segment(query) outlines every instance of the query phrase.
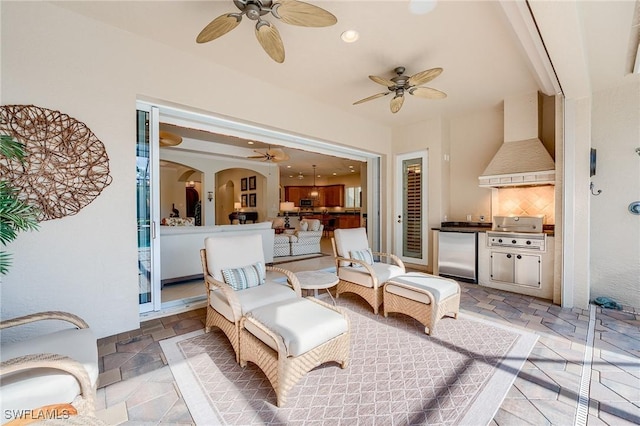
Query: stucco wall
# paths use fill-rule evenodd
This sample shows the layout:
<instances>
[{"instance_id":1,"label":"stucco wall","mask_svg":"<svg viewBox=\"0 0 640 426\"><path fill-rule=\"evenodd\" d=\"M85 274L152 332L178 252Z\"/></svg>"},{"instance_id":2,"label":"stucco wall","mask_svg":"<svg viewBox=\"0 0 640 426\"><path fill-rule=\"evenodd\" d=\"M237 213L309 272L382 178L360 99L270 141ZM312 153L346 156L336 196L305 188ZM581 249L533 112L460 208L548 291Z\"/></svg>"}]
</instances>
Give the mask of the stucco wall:
<instances>
[{"instance_id":1,"label":"stucco wall","mask_svg":"<svg viewBox=\"0 0 640 426\"><path fill-rule=\"evenodd\" d=\"M491 221L491 189L479 187L478 179L497 151L504 140L503 123L503 110L502 105L495 108L480 111L450 120L450 158L451 190L448 220L465 221L467 215L471 215L473 221L478 221L480 215L484 215L487 221Z\"/></svg>"},{"instance_id":2,"label":"stucco wall","mask_svg":"<svg viewBox=\"0 0 640 426\"><path fill-rule=\"evenodd\" d=\"M631 214L628 210L629 202L640 201L640 158L634 150L640 146L640 83L634 82L624 86L594 93L592 104L592 147L597 149L597 166L596 175L591 179L596 189L603 191L599 196L591 196L591 252L590 259L591 281L591 297L608 296L625 305L640 307L640 216Z\"/></svg>"},{"instance_id":3,"label":"stucco wall","mask_svg":"<svg viewBox=\"0 0 640 426\"><path fill-rule=\"evenodd\" d=\"M386 155L391 151L390 130L381 126L245 76L241 76L213 63L89 19L47 2L1 2L2 104L32 104L61 111L87 124L104 144L110 159L110 173L114 181L95 201L74 216L42 223L39 232L23 233L8 248L15 258L12 270L3 278L1 317L6 318L45 309L55 309L71 311L85 318L100 338L139 327L137 269L135 181L136 99L156 99L242 119ZM242 78L243 85L220 85L219 81L235 81Z\"/></svg>"}]
</instances>

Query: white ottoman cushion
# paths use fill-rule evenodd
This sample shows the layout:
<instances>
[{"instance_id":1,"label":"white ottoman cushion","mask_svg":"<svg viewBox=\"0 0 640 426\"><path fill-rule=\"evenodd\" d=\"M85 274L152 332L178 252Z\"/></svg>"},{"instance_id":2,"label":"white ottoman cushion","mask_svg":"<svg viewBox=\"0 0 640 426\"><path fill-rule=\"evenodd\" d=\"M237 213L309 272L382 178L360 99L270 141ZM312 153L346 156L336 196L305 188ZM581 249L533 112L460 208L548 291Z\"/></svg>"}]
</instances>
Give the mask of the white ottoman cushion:
<instances>
[{"instance_id":1,"label":"white ottoman cushion","mask_svg":"<svg viewBox=\"0 0 640 426\"><path fill-rule=\"evenodd\" d=\"M254 318L277 335L281 336L287 351L287 356L297 357L348 331L348 324L346 319L343 315L310 300L297 298L299 299L279 302L252 310L248 316ZM278 350L274 341L249 321L244 324L248 331L273 349Z\"/></svg>"},{"instance_id":2,"label":"white ottoman cushion","mask_svg":"<svg viewBox=\"0 0 640 426\"><path fill-rule=\"evenodd\" d=\"M429 298L423 293L415 292L403 287L394 285L396 282L402 284L426 290L430 292L434 297L436 304L458 293L458 286L454 283L448 280L435 276L417 272L418 273L409 273L396 277L390 282L386 283L386 291L400 296L426 304L430 303Z\"/></svg>"},{"instance_id":3,"label":"white ottoman cushion","mask_svg":"<svg viewBox=\"0 0 640 426\"><path fill-rule=\"evenodd\" d=\"M0 388L0 405L4 413L8 410L25 410L63 402L71 403L80 392L80 386L73 376L60 370L52 369L33 369L4 376ZM4 361L24 355L44 353L53 353L69 357L83 365L88 373L91 383L95 385L99 374L97 346L96 338L90 328L84 329L67 329L31 339L13 343L3 344L0 350L0 361Z\"/></svg>"},{"instance_id":4,"label":"white ottoman cushion","mask_svg":"<svg viewBox=\"0 0 640 426\"><path fill-rule=\"evenodd\" d=\"M252 310L265 305L290 299L297 298L295 291L287 285L267 280L264 285L234 292L239 300L241 307L241 315L244 315ZM211 290L211 306L228 320L234 322L232 311L228 302L220 290Z\"/></svg>"},{"instance_id":5,"label":"white ottoman cushion","mask_svg":"<svg viewBox=\"0 0 640 426\"><path fill-rule=\"evenodd\" d=\"M364 267L357 267L345 266L340 268L339 269L339 278L343 280L359 284L368 287L373 287L373 283L370 275ZM371 266L377 274L379 286L390 279L400 275L404 272L399 266L390 264L376 262Z\"/></svg>"}]
</instances>

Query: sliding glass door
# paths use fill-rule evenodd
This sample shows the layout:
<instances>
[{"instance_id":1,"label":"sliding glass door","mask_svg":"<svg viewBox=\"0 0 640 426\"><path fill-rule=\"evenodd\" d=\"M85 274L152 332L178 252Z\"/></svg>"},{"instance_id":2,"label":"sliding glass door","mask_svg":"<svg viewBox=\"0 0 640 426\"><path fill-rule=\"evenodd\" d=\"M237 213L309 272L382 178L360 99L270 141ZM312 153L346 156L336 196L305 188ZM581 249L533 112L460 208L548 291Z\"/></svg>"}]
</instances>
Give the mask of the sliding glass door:
<instances>
[{"instance_id":1,"label":"sliding glass door","mask_svg":"<svg viewBox=\"0 0 640 426\"><path fill-rule=\"evenodd\" d=\"M159 150L158 125L158 109L138 104L136 123L137 129L136 152L136 186L138 265L138 277L140 313L159 310L161 302L160 294L159 236L157 227L159 223L159 167L158 154Z\"/></svg>"}]
</instances>

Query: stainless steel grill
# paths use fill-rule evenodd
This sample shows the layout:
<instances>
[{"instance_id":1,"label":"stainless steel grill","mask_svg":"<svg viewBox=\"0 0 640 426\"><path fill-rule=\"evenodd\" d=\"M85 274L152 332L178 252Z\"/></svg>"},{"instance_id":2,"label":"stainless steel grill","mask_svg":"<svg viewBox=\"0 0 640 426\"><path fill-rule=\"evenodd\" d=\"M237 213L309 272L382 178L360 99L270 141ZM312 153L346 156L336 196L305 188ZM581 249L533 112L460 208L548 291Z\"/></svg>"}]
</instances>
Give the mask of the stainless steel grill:
<instances>
[{"instance_id":1,"label":"stainless steel grill","mask_svg":"<svg viewBox=\"0 0 640 426\"><path fill-rule=\"evenodd\" d=\"M543 232L543 217L513 216L495 216L493 219L492 231L487 231L487 245L490 247L507 247L521 250L542 252L546 252L546 236Z\"/></svg>"}]
</instances>

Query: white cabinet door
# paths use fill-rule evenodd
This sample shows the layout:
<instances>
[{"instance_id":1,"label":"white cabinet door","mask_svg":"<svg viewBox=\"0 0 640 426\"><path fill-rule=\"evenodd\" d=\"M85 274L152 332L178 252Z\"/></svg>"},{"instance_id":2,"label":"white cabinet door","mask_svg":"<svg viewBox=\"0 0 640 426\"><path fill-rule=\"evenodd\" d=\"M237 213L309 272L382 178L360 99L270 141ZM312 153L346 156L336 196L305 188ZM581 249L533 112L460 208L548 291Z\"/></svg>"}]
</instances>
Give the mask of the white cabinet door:
<instances>
[{"instance_id":1,"label":"white cabinet door","mask_svg":"<svg viewBox=\"0 0 640 426\"><path fill-rule=\"evenodd\" d=\"M514 255L515 259L515 284L538 288L540 287L541 267L541 256L535 255L518 254Z\"/></svg>"},{"instance_id":2,"label":"white cabinet door","mask_svg":"<svg viewBox=\"0 0 640 426\"><path fill-rule=\"evenodd\" d=\"M491 255L491 279L494 281L498 281L510 283L514 283L514 263L515 257L512 253L507 253L494 251Z\"/></svg>"}]
</instances>

